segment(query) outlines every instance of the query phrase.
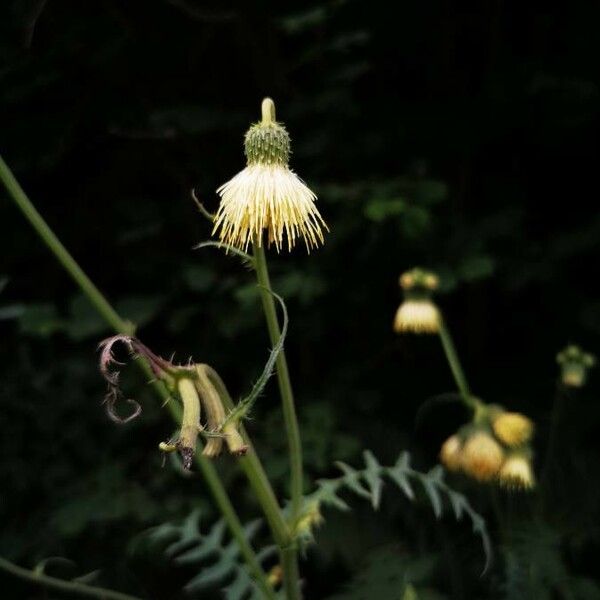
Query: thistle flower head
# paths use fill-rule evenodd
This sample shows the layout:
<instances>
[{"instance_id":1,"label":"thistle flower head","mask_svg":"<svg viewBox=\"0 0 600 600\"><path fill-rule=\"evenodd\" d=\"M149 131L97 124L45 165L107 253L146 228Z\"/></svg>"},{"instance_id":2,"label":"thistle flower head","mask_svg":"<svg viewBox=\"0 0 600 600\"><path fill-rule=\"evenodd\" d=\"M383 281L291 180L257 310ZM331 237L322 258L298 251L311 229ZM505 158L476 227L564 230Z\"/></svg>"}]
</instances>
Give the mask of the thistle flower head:
<instances>
[{"instance_id":1,"label":"thistle flower head","mask_svg":"<svg viewBox=\"0 0 600 600\"><path fill-rule=\"evenodd\" d=\"M431 299L432 293L438 286L438 277L433 273L416 268L402 274L398 282L404 293L404 300L397 310L394 321L394 330L398 333L408 332L419 333L436 333L439 329L441 317L439 310Z\"/></svg>"},{"instance_id":2,"label":"thistle flower head","mask_svg":"<svg viewBox=\"0 0 600 600\"><path fill-rule=\"evenodd\" d=\"M498 474L498 480L501 485L508 488L525 490L533 488L535 484L535 480L531 466L531 461L524 453L518 452L508 456L504 462Z\"/></svg>"},{"instance_id":3,"label":"thistle flower head","mask_svg":"<svg viewBox=\"0 0 600 600\"><path fill-rule=\"evenodd\" d=\"M595 365L596 361L595 357L591 354L585 352L576 345L569 345L558 354L556 358L561 368L561 379L564 385L572 387L581 387L586 383L588 370Z\"/></svg>"},{"instance_id":4,"label":"thistle flower head","mask_svg":"<svg viewBox=\"0 0 600 600\"><path fill-rule=\"evenodd\" d=\"M492 480L497 474L503 462L503 451L501 447L493 438L490 434L483 430L478 430L465 441L462 452L462 468L469 475L478 480L483 482Z\"/></svg>"},{"instance_id":5,"label":"thistle flower head","mask_svg":"<svg viewBox=\"0 0 600 600\"><path fill-rule=\"evenodd\" d=\"M519 446L529 441L533 433L534 426L532 421L524 415L514 412L500 412L492 418L492 427L495 435L501 442L510 447Z\"/></svg>"},{"instance_id":6,"label":"thistle flower head","mask_svg":"<svg viewBox=\"0 0 600 600\"><path fill-rule=\"evenodd\" d=\"M298 238L303 238L308 251L324 242L323 230L329 230L315 205L316 196L288 166L290 151L290 138L284 126L276 121L274 102L268 97L262 103L262 121L251 126L245 136L245 153L248 166L219 188L217 192L221 197L221 202L215 218L213 233L217 232L221 241L245 251L252 240L262 245L263 230L267 231L267 244L273 243L278 251L283 247L286 237L288 249L292 249Z\"/></svg>"},{"instance_id":7,"label":"thistle flower head","mask_svg":"<svg viewBox=\"0 0 600 600\"><path fill-rule=\"evenodd\" d=\"M458 435L454 434L447 439L443 444L440 451L440 460L449 471L459 471L461 467L462 457L462 441Z\"/></svg>"}]
</instances>

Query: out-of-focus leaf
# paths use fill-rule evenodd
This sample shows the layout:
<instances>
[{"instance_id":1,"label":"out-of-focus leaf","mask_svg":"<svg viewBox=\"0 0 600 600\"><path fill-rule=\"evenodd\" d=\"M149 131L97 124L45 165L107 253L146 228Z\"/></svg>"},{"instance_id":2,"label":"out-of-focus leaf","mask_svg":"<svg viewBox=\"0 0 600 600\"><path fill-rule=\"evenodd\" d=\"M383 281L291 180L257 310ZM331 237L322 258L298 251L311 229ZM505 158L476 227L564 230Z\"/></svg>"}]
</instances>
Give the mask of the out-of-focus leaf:
<instances>
[{"instance_id":1,"label":"out-of-focus leaf","mask_svg":"<svg viewBox=\"0 0 600 600\"><path fill-rule=\"evenodd\" d=\"M30 304L25 306L24 310L19 317L19 325L22 332L29 335L43 337L47 337L64 328L64 320L59 317L56 307L50 304Z\"/></svg>"}]
</instances>

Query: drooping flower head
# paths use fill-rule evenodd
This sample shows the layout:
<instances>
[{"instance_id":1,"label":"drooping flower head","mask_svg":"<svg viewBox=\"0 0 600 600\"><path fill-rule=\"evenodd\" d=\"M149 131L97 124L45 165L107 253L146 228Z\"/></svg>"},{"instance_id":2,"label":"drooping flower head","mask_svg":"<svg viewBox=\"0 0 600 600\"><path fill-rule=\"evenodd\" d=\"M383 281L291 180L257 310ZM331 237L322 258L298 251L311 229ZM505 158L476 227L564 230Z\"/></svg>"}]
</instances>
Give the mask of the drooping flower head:
<instances>
[{"instance_id":1,"label":"drooping flower head","mask_svg":"<svg viewBox=\"0 0 600 600\"><path fill-rule=\"evenodd\" d=\"M433 291L438 287L439 281L436 274L416 268L401 275L399 281L400 286L403 290L404 300L396 312L394 323L394 330L399 333L407 332L418 333L435 333L439 330L440 322L440 311L431 299Z\"/></svg>"},{"instance_id":2,"label":"drooping flower head","mask_svg":"<svg viewBox=\"0 0 600 600\"><path fill-rule=\"evenodd\" d=\"M509 455L504 462L498 474L498 481L502 486L510 489L527 490L532 489L535 484L535 479L533 473L529 456L524 452L516 452Z\"/></svg>"},{"instance_id":3,"label":"drooping flower head","mask_svg":"<svg viewBox=\"0 0 600 600\"><path fill-rule=\"evenodd\" d=\"M491 435L484 431L477 431L465 441L462 451L462 467L465 472L472 477L480 481L489 481L495 477L498 473L503 461L503 451L501 447L498 443Z\"/></svg>"},{"instance_id":4,"label":"drooping flower head","mask_svg":"<svg viewBox=\"0 0 600 600\"><path fill-rule=\"evenodd\" d=\"M236 456L243 456L249 449L238 430L237 422L227 418L222 400L210 376L214 371L206 364L194 364L190 361L187 365L176 365L155 354L136 337L125 335L117 335L100 342L100 370L108 385L108 391L104 402L110 417L114 422L124 423L136 418L141 412L141 406L133 400L127 401L135 407L133 413L125 418L120 417L115 409L116 403L122 396L119 384L119 371L113 369L114 365L123 365L114 358L113 349L117 344L124 344L132 356L141 358L146 362L155 378L163 382L170 394L180 399L182 407L181 427L177 436L168 441L159 443L159 449L164 452L180 452L184 469L190 469L196 449L199 434L206 436L207 440L202 453L206 457L215 457L220 453L225 442L230 453ZM203 410L206 416L206 425L201 424L201 414Z\"/></svg>"},{"instance_id":5,"label":"drooping flower head","mask_svg":"<svg viewBox=\"0 0 600 600\"><path fill-rule=\"evenodd\" d=\"M558 354L556 358L561 368L561 380L564 385L572 387L582 387L585 383L587 379L587 371L596 364L596 358L591 354L585 352L576 345L569 345Z\"/></svg>"},{"instance_id":6,"label":"drooping flower head","mask_svg":"<svg viewBox=\"0 0 600 600\"><path fill-rule=\"evenodd\" d=\"M221 241L245 251L252 241L262 246L263 231L267 231L267 245L273 243L279 252L284 246L284 237L287 241L288 250L292 249L298 238L303 238L308 251L324 242L323 230L329 230L315 205L316 196L288 166L290 151L290 138L284 126L276 121L274 102L269 98L264 98L262 105L262 121L251 126L245 136L245 153L248 166L216 190L222 199L215 218L213 233L218 233Z\"/></svg>"},{"instance_id":7,"label":"drooping flower head","mask_svg":"<svg viewBox=\"0 0 600 600\"><path fill-rule=\"evenodd\" d=\"M510 447L519 446L528 442L532 437L534 426L532 421L523 414L514 412L506 412L502 411L492 417L492 428L497 438L506 445Z\"/></svg>"},{"instance_id":8,"label":"drooping flower head","mask_svg":"<svg viewBox=\"0 0 600 600\"><path fill-rule=\"evenodd\" d=\"M462 442L458 434L452 434L443 444L440 451L440 460L449 471L458 471L461 469L462 455Z\"/></svg>"}]
</instances>

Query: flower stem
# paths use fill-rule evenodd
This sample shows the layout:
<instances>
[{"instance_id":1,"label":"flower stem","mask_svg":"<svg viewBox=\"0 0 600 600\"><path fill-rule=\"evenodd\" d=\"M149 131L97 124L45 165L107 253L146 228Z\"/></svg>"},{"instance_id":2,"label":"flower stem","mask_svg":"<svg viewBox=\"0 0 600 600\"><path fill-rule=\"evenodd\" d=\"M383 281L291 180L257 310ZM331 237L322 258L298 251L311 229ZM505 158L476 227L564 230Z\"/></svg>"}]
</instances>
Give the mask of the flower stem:
<instances>
[{"instance_id":1,"label":"flower stem","mask_svg":"<svg viewBox=\"0 0 600 600\"><path fill-rule=\"evenodd\" d=\"M445 354L454 378L461 395L463 401L465 405L475 411L480 408L481 402L472 396L462 367L451 335L442 316L440 317L439 334Z\"/></svg>"},{"instance_id":2,"label":"flower stem","mask_svg":"<svg viewBox=\"0 0 600 600\"><path fill-rule=\"evenodd\" d=\"M73 258L48 225L27 196L0 155L0 178L14 201L55 256L87 297L96 310L117 333L132 335L135 328L131 323L122 319ZM242 553L257 584L267 598L273 598L274 594L261 567L257 557L246 538L243 527L213 464L198 452L195 458L213 497ZM157 392L167 404L173 417L177 422L181 422L181 411L179 406L169 401L170 395L160 382L155 382L154 387ZM146 360L140 359L137 362L149 378L154 379L151 370Z\"/></svg>"},{"instance_id":3,"label":"flower stem","mask_svg":"<svg viewBox=\"0 0 600 600\"><path fill-rule=\"evenodd\" d=\"M283 348L276 361L276 371L282 402L284 418L287 434L290 457L291 483L291 522L295 522L301 508L303 480L302 452L300 435L288 367L285 352ZM259 283L262 302L271 342L273 346L278 342L281 333L269 276L264 248L255 242L253 248L257 278Z\"/></svg>"},{"instance_id":4,"label":"flower stem","mask_svg":"<svg viewBox=\"0 0 600 600\"><path fill-rule=\"evenodd\" d=\"M67 581L23 568L1 557L0 558L0 568L16 577L30 582L37 585L71 594L88 597L99 598L105 600L141 600L140 598L100 587L92 586L76 581Z\"/></svg>"},{"instance_id":5,"label":"flower stem","mask_svg":"<svg viewBox=\"0 0 600 600\"><path fill-rule=\"evenodd\" d=\"M279 354L276 363L276 370L288 442L290 460L291 482L291 512L289 521L292 525L296 523L301 510L303 491L303 473L301 441L293 394L284 347ZM261 241L254 240L253 245L253 252L257 277L260 288L260 292L271 343L274 347L280 339L281 333L269 276L265 253ZM283 568L286 575L286 592L289 599L299 597L297 569L297 551L294 543L285 550Z\"/></svg>"},{"instance_id":6,"label":"flower stem","mask_svg":"<svg viewBox=\"0 0 600 600\"><path fill-rule=\"evenodd\" d=\"M8 166L0 155L0 177L10 195L35 230L65 269L73 278L92 303L98 312L113 329L127 335L133 335L133 328L132 324L122 319L73 258L31 202L13 175Z\"/></svg>"},{"instance_id":7,"label":"flower stem","mask_svg":"<svg viewBox=\"0 0 600 600\"><path fill-rule=\"evenodd\" d=\"M298 584L299 576L295 544L288 525L285 521L273 490L261 462L243 425L241 425L240 429L245 442L248 446L248 452L245 456L238 459L241 467L250 483L267 519L276 543L279 547L285 593L288 600L295 600L300 598ZM216 371L207 365L204 365L205 371L218 393L225 408L230 411L234 406L232 399L224 383Z\"/></svg>"}]
</instances>

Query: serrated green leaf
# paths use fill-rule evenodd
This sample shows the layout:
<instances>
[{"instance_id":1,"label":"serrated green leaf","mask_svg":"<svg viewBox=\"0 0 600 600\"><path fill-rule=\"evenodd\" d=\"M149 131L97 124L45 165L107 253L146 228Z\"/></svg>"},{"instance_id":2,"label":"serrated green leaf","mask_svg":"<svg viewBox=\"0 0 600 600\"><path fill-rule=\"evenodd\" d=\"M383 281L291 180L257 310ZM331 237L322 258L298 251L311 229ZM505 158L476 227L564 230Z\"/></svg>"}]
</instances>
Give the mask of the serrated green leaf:
<instances>
[{"instance_id":1,"label":"serrated green leaf","mask_svg":"<svg viewBox=\"0 0 600 600\"><path fill-rule=\"evenodd\" d=\"M320 480L316 483L319 487L318 494L318 499L325 504L329 504L343 511L349 511L350 507L336 494L339 487L339 483L326 480Z\"/></svg>"},{"instance_id":2,"label":"serrated green leaf","mask_svg":"<svg viewBox=\"0 0 600 600\"><path fill-rule=\"evenodd\" d=\"M25 306L25 310L21 314L18 319L20 329L22 333L42 337L47 337L64 328L64 320L59 317L56 307L50 304L30 304Z\"/></svg>"},{"instance_id":3,"label":"serrated green leaf","mask_svg":"<svg viewBox=\"0 0 600 600\"><path fill-rule=\"evenodd\" d=\"M397 464L395 466L388 469L387 473L390 478L397 484L407 497L411 500L415 500L415 494L409 481L408 478L406 469L401 466Z\"/></svg>"},{"instance_id":4,"label":"serrated green leaf","mask_svg":"<svg viewBox=\"0 0 600 600\"><path fill-rule=\"evenodd\" d=\"M433 510L436 518L440 519L443 511L443 506L442 502L435 480L433 480L427 475L422 475L420 479L423 485L425 491L432 505Z\"/></svg>"},{"instance_id":5,"label":"serrated green leaf","mask_svg":"<svg viewBox=\"0 0 600 600\"><path fill-rule=\"evenodd\" d=\"M362 474L343 462L339 461L335 463L344 473L343 481L345 486L358 495L372 501L372 493L364 487L360 482Z\"/></svg>"},{"instance_id":6,"label":"serrated green leaf","mask_svg":"<svg viewBox=\"0 0 600 600\"><path fill-rule=\"evenodd\" d=\"M202 568L199 574L192 578L183 588L188 592L193 593L214 585L220 582L228 576L236 567L236 563L233 559L230 561L222 559L210 566Z\"/></svg>"},{"instance_id":7,"label":"serrated green leaf","mask_svg":"<svg viewBox=\"0 0 600 600\"><path fill-rule=\"evenodd\" d=\"M371 501L372 505L375 510L379 507L383 483L381 476L382 467L381 466L373 454L367 449L363 454L367 468L363 471L363 476L371 491Z\"/></svg>"},{"instance_id":8,"label":"serrated green leaf","mask_svg":"<svg viewBox=\"0 0 600 600\"><path fill-rule=\"evenodd\" d=\"M253 581L245 570L241 568L237 568L235 577L231 583L223 589L226 600L243 600L246 598L249 589L253 589L254 585ZM256 597L260 598L260 595Z\"/></svg>"},{"instance_id":9,"label":"serrated green leaf","mask_svg":"<svg viewBox=\"0 0 600 600\"><path fill-rule=\"evenodd\" d=\"M466 500L463 495L448 489L447 494L454 512L455 517L458 521L462 518L463 510Z\"/></svg>"}]
</instances>

